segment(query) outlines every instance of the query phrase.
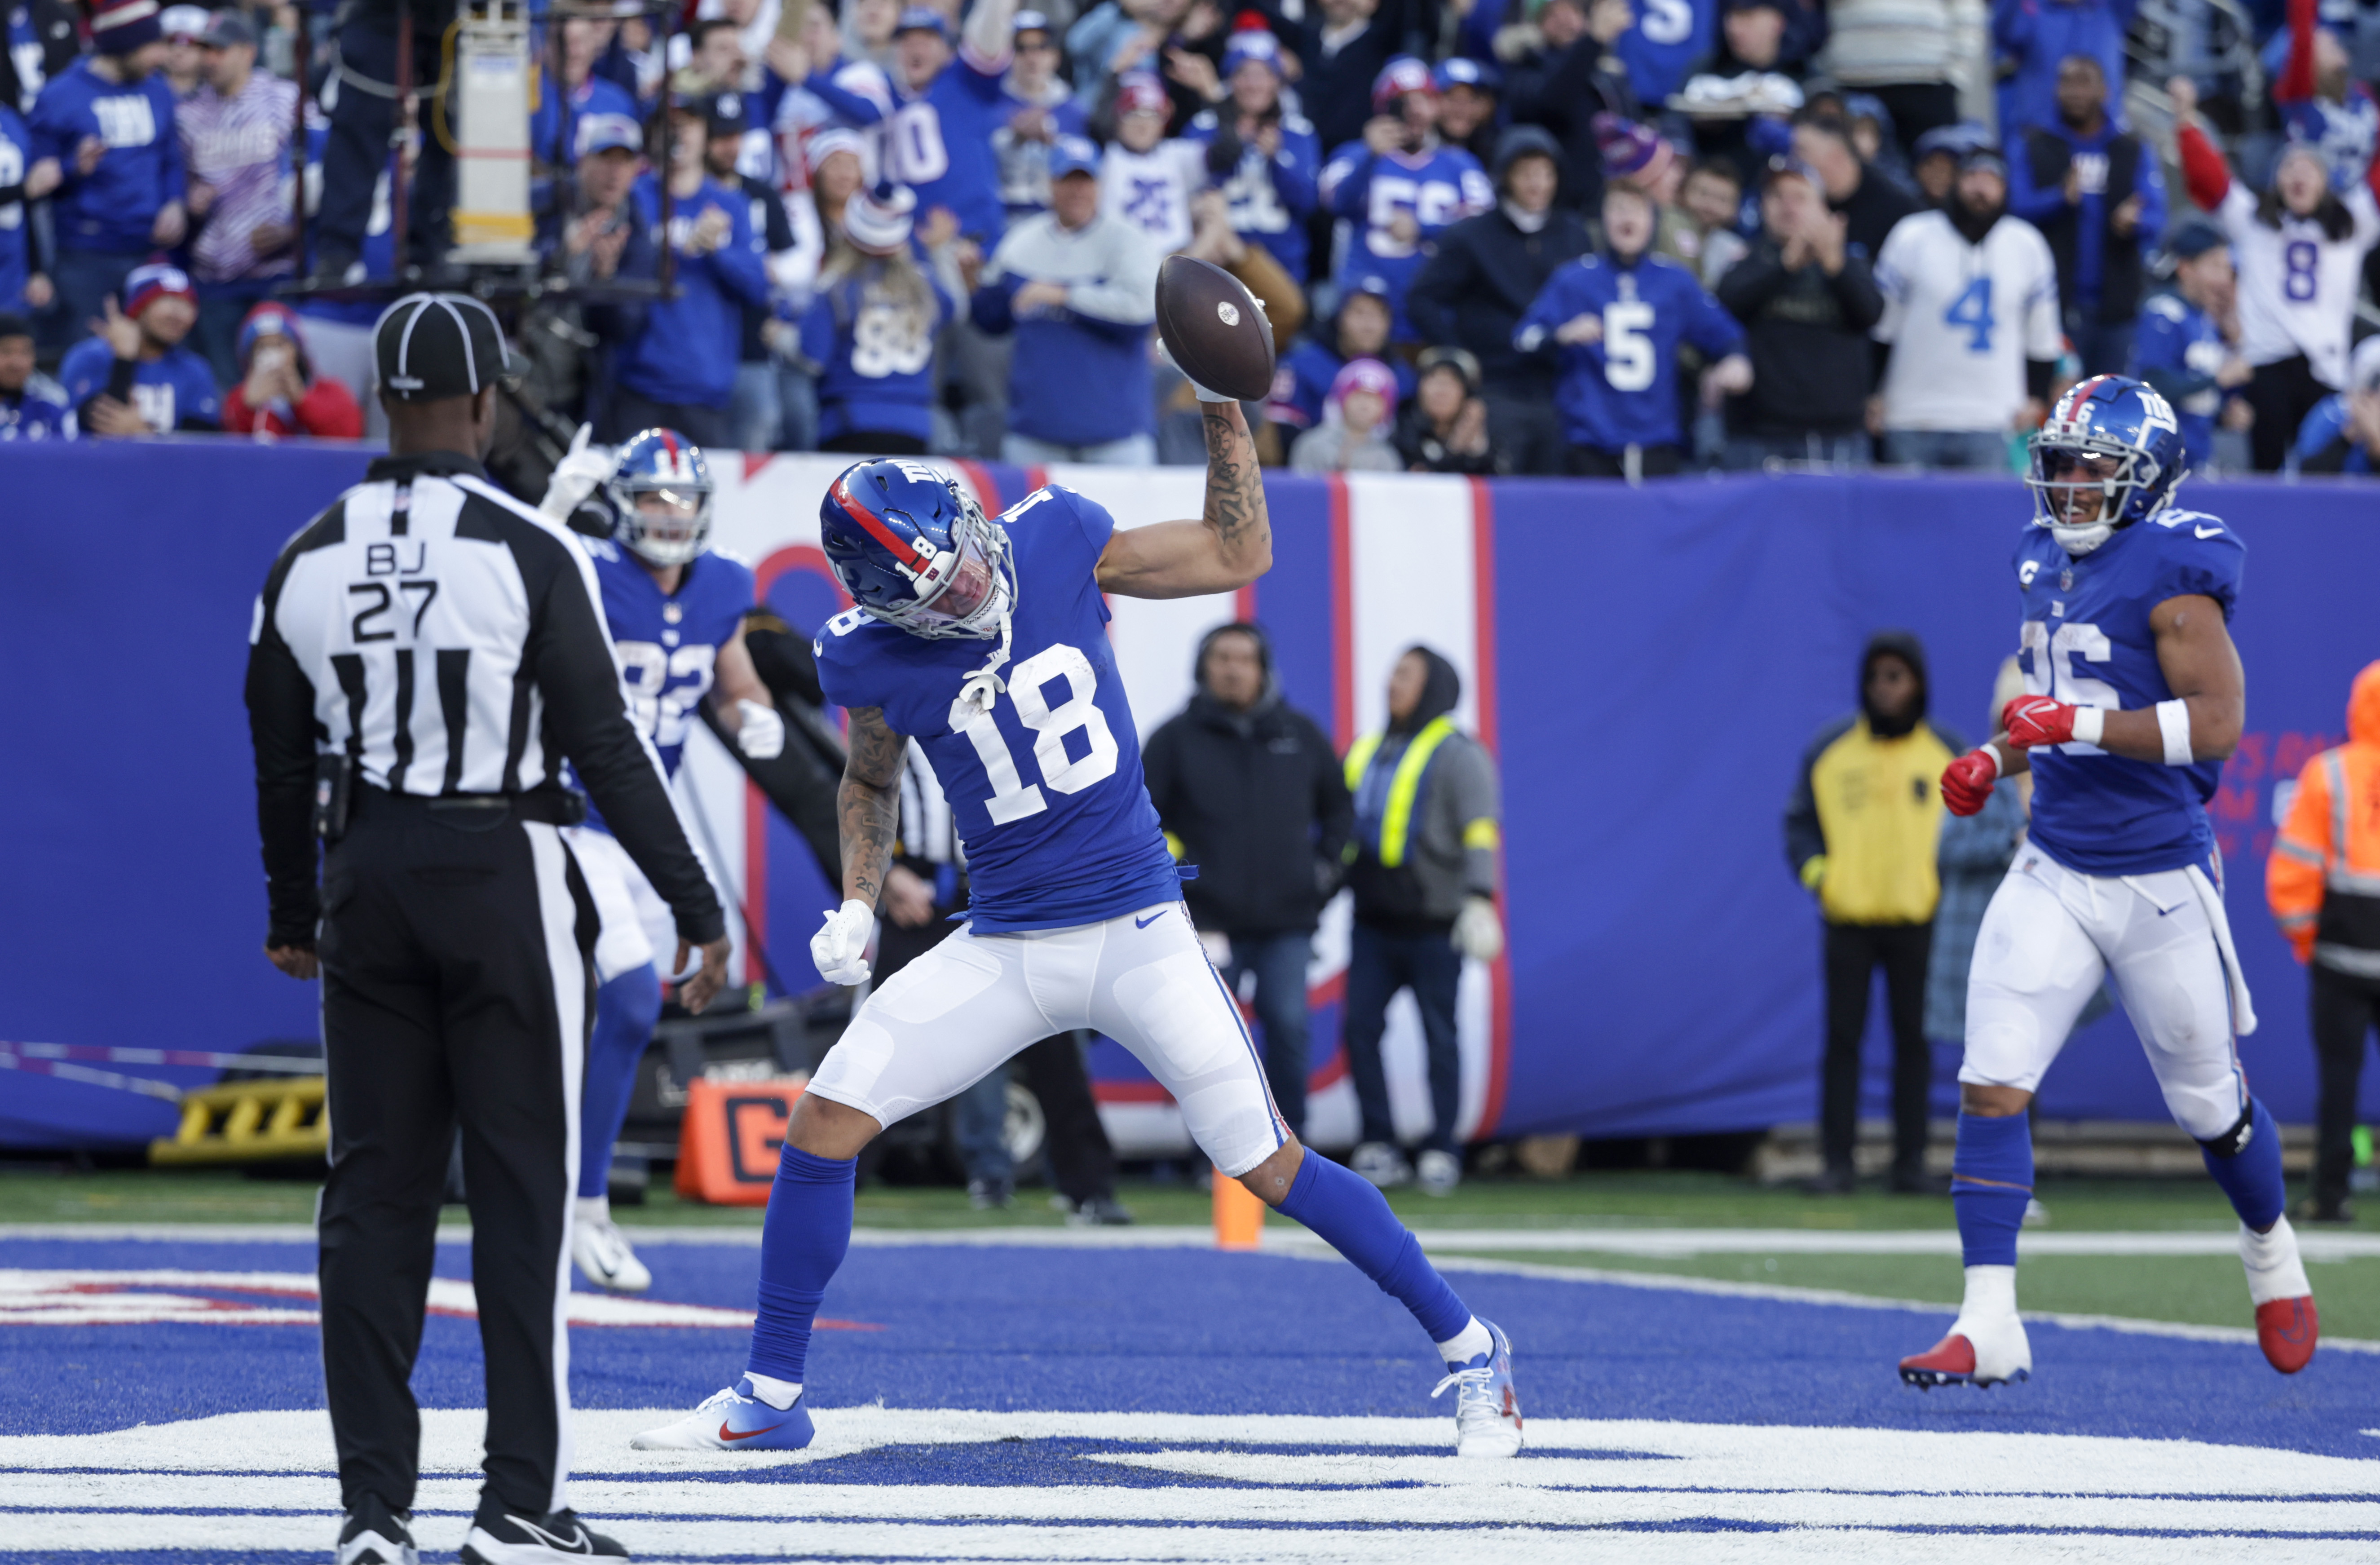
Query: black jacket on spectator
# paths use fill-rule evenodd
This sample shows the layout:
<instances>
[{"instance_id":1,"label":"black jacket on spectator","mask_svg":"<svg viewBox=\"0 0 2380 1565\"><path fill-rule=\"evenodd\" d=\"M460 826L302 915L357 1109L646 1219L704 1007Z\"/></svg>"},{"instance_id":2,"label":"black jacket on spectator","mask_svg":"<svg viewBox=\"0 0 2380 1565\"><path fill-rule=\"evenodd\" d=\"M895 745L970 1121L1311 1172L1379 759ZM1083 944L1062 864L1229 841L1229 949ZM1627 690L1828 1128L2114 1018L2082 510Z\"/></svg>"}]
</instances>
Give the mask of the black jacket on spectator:
<instances>
[{"instance_id":1,"label":"black jacket on spectator","mask_svg":"<svg viewBox=\"0 0 2380 1565\"><path fill-rule=\"evenodd\" d=\"M1308 8L1308 21L1296 48L1305 72L1297 88L1304 115L1315 126L1322 156L1327 159L1342 145L1360 139L1365 123L1372 116L1371 92L1374 80L1389 60L1406 50L1407 38L1423 6L1416 0L1382 0L1366 30L1326 56L1321 40L1322 23L1318 6Z\"/></svg>"},{"instance_id":2,"label":"black jacket on spectator","mask_svg":"<svg viewBox=\"0 0 2380 1565\"><path fill-rule=\"evenodd\" d=\"M1163 827L1200 874L1182 888L1197 927L1236 936L1311 931L1342 874L1342 853L1353 831L1353 804L1332 743L1314 721L1285 703L1279 689L1269 643L1257 634L1268 677L1264 693L1247 711L1234 711L1200 688L1185 709L1154 732L1143 749L1147 785ZM1202 670L1208 644L1220 630L1201 640L1196 667Z\"/></svg>"},{"instance_id":3,"label":"black jacket on spectator","mask_svg":"<svg viewBox=\"0 0 2380 1565\"><path fill-rule=\"evenodd\" d=\"M754 233L771 257L793 249L796 243L784 205L784 197L769 181L740 174L735 177L751 205ZM765 361L770 356L763 329L771 315L769 308L746 306L743 311L744 318L740 361L747 363Z\"/></svg>"},{"instance_id":4,"label":"black jacket on spectator","mask_svg":"<svg viewBox=\"0 0 2380 1565\"><path fill-rule=\"evenodd\" d=\"M1730 400L1727 417L1731 432L1763 435L1848 435L1862 431L1873 365L1873 348L1867 334L1883 310L1867 257L1847 244L1844 264L1832 278L1815 261L1788 272L1779 242L1764 235L1750 254L1731 267L1715 289L1718 301L1743 326L1755 379L1751 391Z\"/></svg>"},{"instance_id":5,"label":"black jacket on spectator","mask_svg":"<svg viewBox=\"0 0 2380 1565\"><path fill-rule=\"evenodd\" d=\"M2143 146L2136 135L2122 133L2109 139L2102 214L2099 323L2117 324L2137 319L2142 297L2143 269L2139 231L2124 236L2105 219L2135 192ZM2061 203L2055 212L2035 222L2053 252L2062 307L2080 306L2076 267L2081 208ZM2054 191L2064 185L2074 153L2067 140L2043 128L2027 130L2022 155L2026 156L2034 190Z\"/></svg>"},{"instance_id":6,"label":"black jacket on spectator","mask_svg":"<svg viewBox=\"0 0 2380 1565\"><path fill-rule=\"evenodd\" d=\"M1416 399L1399 410L1393 443L1408 470L1484 476L1496 472L1493 450L1472 455L1457 452L1447 443Z\"/></svg>"},{"instance_id":7,"label":"black jacket on spectator","mask_svg":"<svg viewBox=\"0 0 2380 1565\"><path fill-rule=\"evenodd\" d=\"M1920 210L1919 201L1874 165L1863 165L1861 183L1846 201L1828 199L1830 208L1846 218L1848 244L1862 247L1869 262L1879 254L1891 229L1902 219Z\"/></svg>"},{"instance_id":8,"label":"black jacket on spectator","mask_svg":"<svg viewBox=\"0 0 2380 1565\"><path fill-rule=\"evenodd\" d=\"M1456 224L1440 234L1436 253L1426 264L1409 291L1406 309L1425 343L1463 347L1479 360L1484 389L1492 395L1550 397L1555 370L1548 358L1522 354L1512 346L1512 333L1553 271L1593 249L1586 227L1576 215L1559 207L1548 212L1544 225L1535 234L1524 233L1501 205Z\"/></svg>"},{"instance_id":9,"label":"black jacket on spectator","mask_svg":"<svg viewBox=\"0 0 2380 1565\"><path fill-rule=\"evenodd\" d=\"M81 51L75 9L63 0L30 0L26 6L28 21L42 55L43 81L55 79L72 64ZM30 105L13 50L0 46L0 105L19 109L30 118Z\"/></svg>"},{"instance_id":10,"label":"black jacket on spectator","mask_svg":"<svg viewBox=\"0 0 2380 1565\"><path fill-rule=\"evenodd\" d=\"M1505 108L1513 125L1536 125L1551 133L1564 151L1564 164L1558 203L1573 210L1589 211L1599 205L1603 187L1601 154L1592 125L1597 114L1608 111L1633 120L1641 115L1624 64L1589 34L1559 54L1537 53L1512 65L1506 72Z\"/></svg>"}]
</instances>

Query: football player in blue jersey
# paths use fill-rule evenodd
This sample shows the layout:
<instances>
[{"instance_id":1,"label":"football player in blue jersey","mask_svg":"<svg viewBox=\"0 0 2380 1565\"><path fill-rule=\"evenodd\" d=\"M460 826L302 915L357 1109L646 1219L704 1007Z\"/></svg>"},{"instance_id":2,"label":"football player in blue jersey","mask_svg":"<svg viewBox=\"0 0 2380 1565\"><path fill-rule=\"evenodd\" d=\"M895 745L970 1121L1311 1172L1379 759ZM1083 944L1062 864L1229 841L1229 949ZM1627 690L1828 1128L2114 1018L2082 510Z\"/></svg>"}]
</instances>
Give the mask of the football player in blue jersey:
<instances>
[{"instance_id":1,"label":"football player in blue jersey","mask_svg":"<svg viewBox=\"0 0 2380 1565\"><path fill-rule=\"evenodd\" d=\"M783 753L784 724L744 644L744 619L756 604L755 579L747 564L710 548L712 482L700 449L672 430L646 430L612 451L589 446L584 426L551 480L541 509L559 521L592 508L609 537L587 537L632 720L651 746L664 776L674 778L698 704L710 697L744 755L764 760ZM565 830L602 924L595 950L597 1005L583 1078L579 1177L572 1244L575 1261L590 1284L629 1293L650 1286L650 1273L611 1219L607 1190L612 1150L625 1119L637 1071L661 1013L663 982L655 957L674 950L670 982L684 975L689 954L662 900L613 837L590 802L585 825Z\"/></svg>"},{"instance_id":2,"label":"football player in blue jersey","mask_svg":"<svg viewBox=\"0 0 2380 1565\"><path fill-rule=\"evenodd\" d=\"M1105 594L1169 599L1235 591L1269 568L1272 539L1251 437L1238 405L1200 388L1208 465L1203 518L1121 529L1104 508L1069 489L1043 487L994 520L932 467L900 458L857 464L838 478L821 504L822 546L856 606L831 621L816 643L821 685L849 714L850 756L839 795L844 902L811 942L821 974L846 985L869 978L865 954L893 845L905 748L914 735L942 783L962 837L972 880L968 924L870 994L811 1081L788 1126L764 1229L758 1317L745 1376L680 1421L637 1436L638 1449L798 1450L813 1438L803 1380L812 1322L851 1237L856 1157L888 1124L953 1097L1050 1032L1092 1027L1123 1043L1166 1087L1217 1170L1319 1234L1412 1311L1447 1365L1438 1391L1456 1389L1457 1450L1484 1457L1516 1454L1522 1432L1506 1338L1466 1310L1373 1186L1341 1166L1306 1153L1280 1116L1235 1003L1205 956L1144 782L1135 727L1108 641Z\"/></svg>"},{"instance_id":3,"label":"football player in blue jersey","mask_svg":"<svg viewBox=\"0 0 2380 1565\"><path fill-rule=\"evenodd\" d=\"M1999 734L1951 764L1941 780L1945 804L1959 816L1979 812L1998 780L2029 769L2034 780L2029 838L1990 903L1976 938L1970 974L1953 1192L1965 1263L1964 1304L1948 1337L1899 1366L1910 1385L1993 1384L2028 1377L2032 1355L2015 1303L2016 1241L2034 1182L2027 1106L2084 1004L2111 974L2176 1122L2202 1146L2205 1165L2240 1218L2240 1245L2264 1354L2283 1374L2301 1369L2316 1348L2317 1315L2285 1207L2280 1141L2272 1114L2252 1096L2233 1040L2256 1025L2221 902L2221 864L2204 807L2244 725L2244 672L2227 628L2239 591L2245 548L2219 520L2172 503L2186 465L2174 411L2160 394L2136 379L2099 375L2061 395L2032 444L2034 517L2012 559L2022 606L2020 657L2027 691L2003 707Z\"/></svg>"}]
</instances>

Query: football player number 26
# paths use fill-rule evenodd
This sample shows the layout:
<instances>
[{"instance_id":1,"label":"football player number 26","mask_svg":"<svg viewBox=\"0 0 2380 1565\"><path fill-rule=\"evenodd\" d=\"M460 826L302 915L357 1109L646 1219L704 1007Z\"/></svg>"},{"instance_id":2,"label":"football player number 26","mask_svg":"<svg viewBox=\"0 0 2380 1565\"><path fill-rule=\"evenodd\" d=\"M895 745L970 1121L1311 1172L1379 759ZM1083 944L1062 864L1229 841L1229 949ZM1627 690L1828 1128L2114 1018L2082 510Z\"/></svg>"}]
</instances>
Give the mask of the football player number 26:
<instances>
[{"instance_id":1,"label":"football player number 26","mask_svg":"<svg viewBox=\"0 0 2380 1565\"><path fill-rule=\"evenodd\" d=\"M2109 683L2075 673L2076 662L2106 662L2113 651L2109 639L2095 625L2063 623L2053 631L2046 622L2027 620L2022 625L2020 643L2029 666L2024 681L2026 692L2079 706L2112 710L2121 708L2121 695ZM2073 748L2089 752L2090 747L2077 744Z\"/></svg>"},{"instance_id":2,"label":"football player number 26","mask_svg":"<svg viewBox=\"0 0 2380 1565\"><path fill-rule=\"evenodd\" d=\"M1096 704L1096 673L1084 653L1070 645L1052 645L1015 666L1009 676L1007 696L1021 723L1034 734L1032 757L1042 782L1027 784L990 714L953 703L952 723L974 746L994 792L986 807L994 826L1038 815L1049 807L1041 787L1072 795L1106 779L1116 770L1120 749L1105 717ZM1067 756L1068 735L1082 734L1087 751L1077 759ZM1047 687L1063 679L1067 698L1052 707Z\"/></svg>"}]
</instances>

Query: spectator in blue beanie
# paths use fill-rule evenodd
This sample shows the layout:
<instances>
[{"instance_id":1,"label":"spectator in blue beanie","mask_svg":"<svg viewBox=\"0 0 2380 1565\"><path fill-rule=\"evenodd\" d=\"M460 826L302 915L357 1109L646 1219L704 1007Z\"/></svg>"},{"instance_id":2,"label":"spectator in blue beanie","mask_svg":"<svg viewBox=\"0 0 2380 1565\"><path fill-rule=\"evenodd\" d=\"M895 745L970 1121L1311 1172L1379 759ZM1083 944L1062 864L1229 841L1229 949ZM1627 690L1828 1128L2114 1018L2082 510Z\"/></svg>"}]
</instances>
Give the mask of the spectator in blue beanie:
<instances>
[{"instance_id":1,"label":"spectator in blue beanie","mask_svg":"<svg viewBox=\"0 0 2380 1565\"><path fill-rule=\"evenodd\" d=\"M2142 309L2135 343L2135 372L2172 405L2192 470L2205 475L2215 454L2216 422L2239 429L2252 416L2249 404L2236 394L2254 374L2222 323L2236 318L2236 279L2227 238L2216 225L2201 218L2181 225L2168 243L2174 265L2171 289L2153 295Z\"/></svg>"},{"instance_id":2,"label":"spectator in blue beanie","mask_svg":"<svg viewBox=\"0 0 2380 1565\"><path fill-rule=\"evenodd\" d=\"M2053 252L2066 333L2080 356L2083 375L2127 372L2143 290L2143 251L2160 237L2168 207L2156 151L2114 123L2107 113L2109 81L2096 59L2075 54L2060 62L2057 82L2057 116L2052 124L2025 129L2010 150L2009 211L2038 227Z\"/></svg>"},{"instance_id":3,"label":"spectator in blue beanie","mask_svg":"<svg viewBox=\"0 0 2380 1565\"><path fill-rule=\"evenodd\" d=\"M974 321L986 334L1016 334L1003 459L1020 465L1075 462L1143 466L1154 463L1153 399L1148 351L1159 253L1141 231L1100 210L1098 149L1080 138L1060 138L1050 150L1051 210L1011 228L990 261L971 304Z\"/></svg>"},{"instance_id":4,"label":"spectator in blue beanie","mask_svg":"<svg viewBox=\"0 0 2380 1565\"><path fill-rule=\"evenodd\" d=\"M156 0L118 0L96 8L92 21L93 52L45 84L31 115L34 164L28 174L28 191L51 189L57 256L55 281L60 316L71 334L102 314L103 299L124 293L128 275L153 251L180 245L188 229L184 158L175 129L176 99L159 72L165 52Z\"/></svg>"},{"instance_id":5,"label":"spectator in blue beanie","mask_svg":"<svg viewBox=\"0 0 2380 1565\"><path fill-rule=\"evenodd\" d=\"M674 428L700 446L726 450L735 444L727 416L741 357L746 307L767 308L770 288L760 240L752 228L749 202L740 189L731 191L710 177L705 162L709 121L706 100L681 98L671 104L668 179L673 206L665 239L675 256L675 296L657 299L645 309L640 333L616 355L616 383L598 435L606 443L618 443L644 428ZM631 198L647 229L660 228L660 183L654 175L640 178Z\"/></svg>"},{"instance_id":6,"label":"spectator in blue beanie","mask_svg":"<svg viewBox=\"0 0 2380 1565\"><path fill-rule=\"evenodd\" d=\"M123 309L112 295L102 301L104 314L100 334L77 344L61 363L60 376L83 433L90 436L135 436L187 431L214 431L220 427L222 403L208 362L184 344L198 318L197 294L188 274L167 264L137 267L128 277Z\"/></svg>"}]
</instances>

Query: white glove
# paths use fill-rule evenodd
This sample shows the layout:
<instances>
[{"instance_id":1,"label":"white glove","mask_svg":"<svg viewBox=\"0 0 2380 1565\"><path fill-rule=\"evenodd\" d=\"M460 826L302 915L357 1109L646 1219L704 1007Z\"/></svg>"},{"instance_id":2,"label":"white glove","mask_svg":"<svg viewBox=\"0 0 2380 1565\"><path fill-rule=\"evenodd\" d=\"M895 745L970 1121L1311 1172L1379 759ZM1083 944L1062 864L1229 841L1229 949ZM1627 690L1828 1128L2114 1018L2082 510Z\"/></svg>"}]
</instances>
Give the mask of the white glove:
<instances>
[{"instance_id":1,"label":"white glove","mask_svg":"<svg viewBox=\"0 0 2380 1565\"><path fill-rule=\"evenodd\" d=\"M776 759L783 751L785 731L782 717L775 708L747 699L739 699L736 703L742 721L736 734L737 746L747 758L759 760Z\"/></svg>"},{"instance_id":2,"label":"white glove","mask_svg":"<svg viewBox=\"0 0 2380 1565\"><path fill-rule=\"evenodd\" d=\"M565 523L582 503L613 476L614 457L609 447L590 445L591 424L582 424L577 431L572 445L554 469L540 506L540 513L553 520Z\"/></svg>"},{"instance_id":3,"label":"white glove","mask_svg":"<svg viewBox=\"0 0 2380 1565\"><path fill-rule=\"evenodd\" d=\"M875 914L871 905L854 898L844 903L840 909L826 913L823 928L811 938L810 950L817 970L829 981L847 988L867 982L872 970L865 955L866 945L874 928Z\"/></svg>"},{"instance_id":4,"label":"white glove","mask_svg":"<svg viewBox=\"0 0 2380 1565\"><path fill-rule=\"evenodd\" d=\"M1465 957L1491 963L1503 952L1505 940L1501 923L1491 898L1475 895L1467 899L1454 923L1451 937L1451 944Z\"/></svg>"}]
</instances>

